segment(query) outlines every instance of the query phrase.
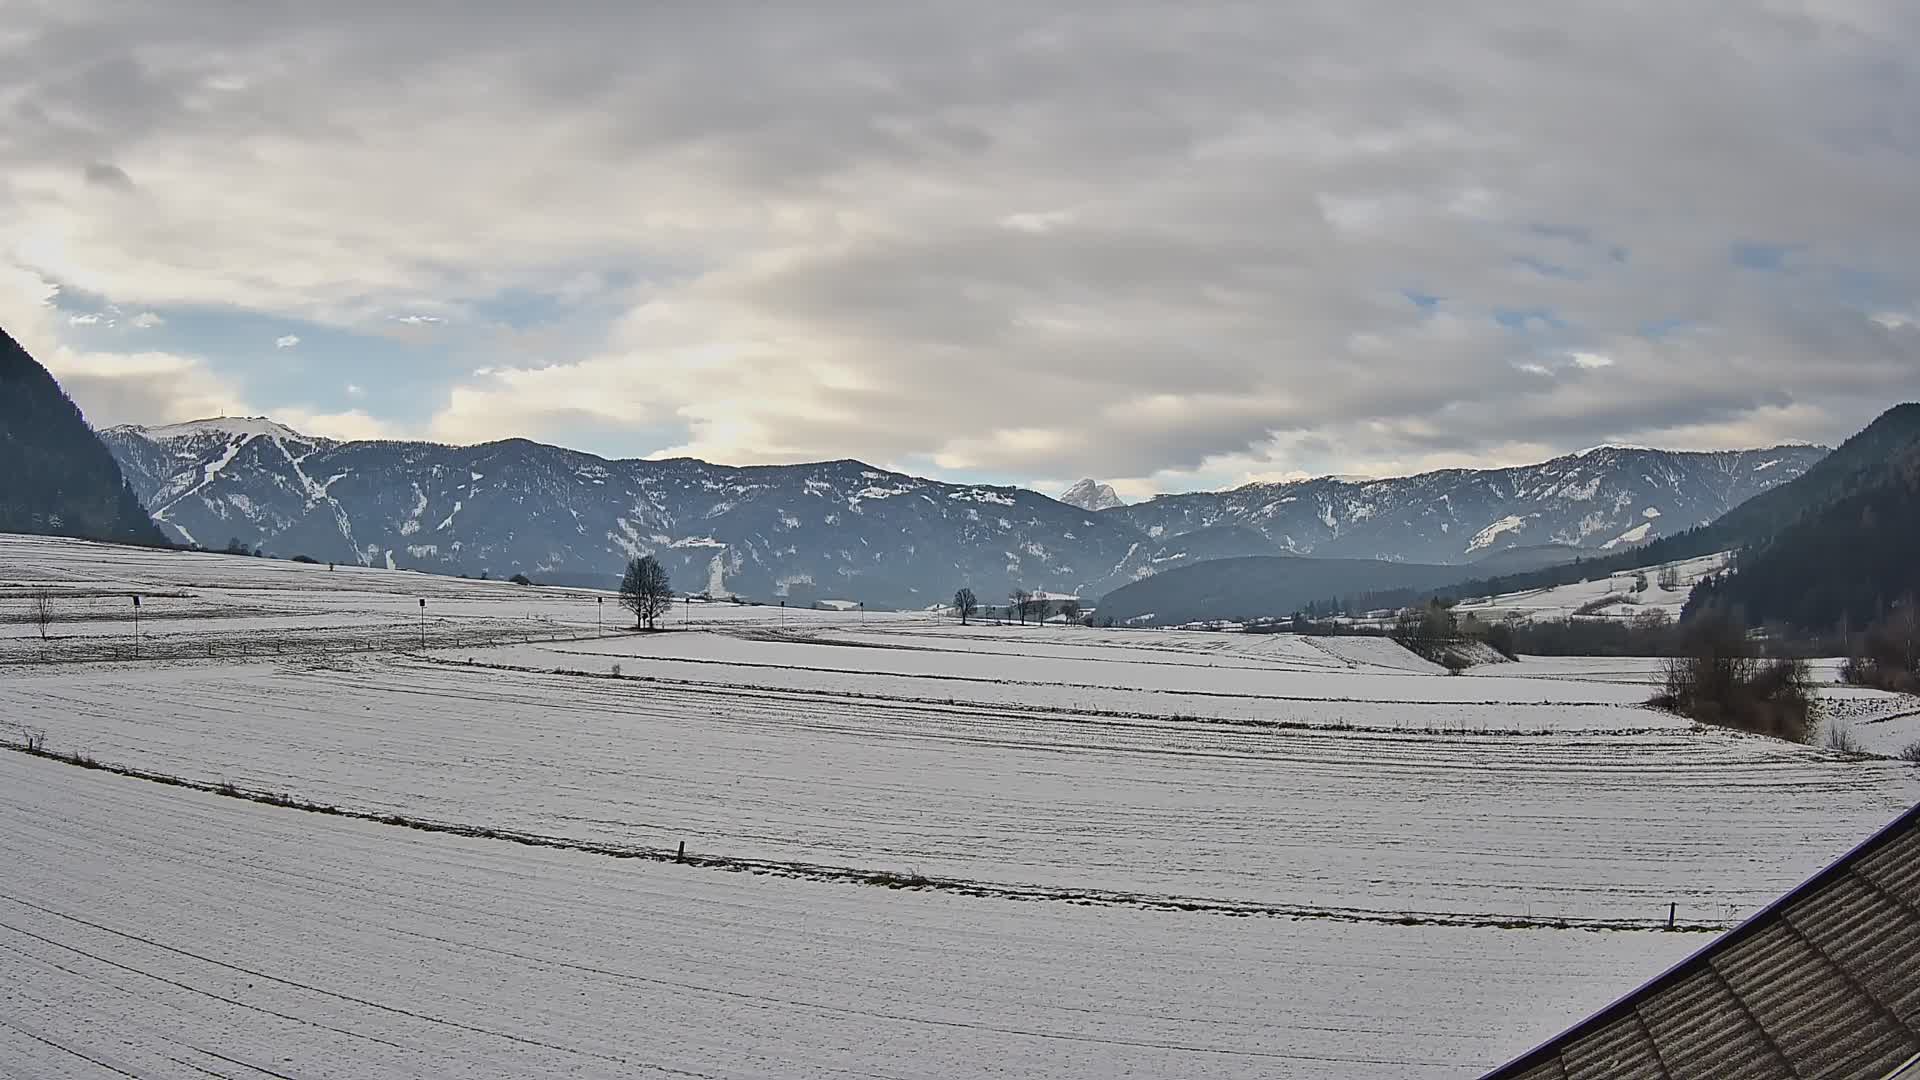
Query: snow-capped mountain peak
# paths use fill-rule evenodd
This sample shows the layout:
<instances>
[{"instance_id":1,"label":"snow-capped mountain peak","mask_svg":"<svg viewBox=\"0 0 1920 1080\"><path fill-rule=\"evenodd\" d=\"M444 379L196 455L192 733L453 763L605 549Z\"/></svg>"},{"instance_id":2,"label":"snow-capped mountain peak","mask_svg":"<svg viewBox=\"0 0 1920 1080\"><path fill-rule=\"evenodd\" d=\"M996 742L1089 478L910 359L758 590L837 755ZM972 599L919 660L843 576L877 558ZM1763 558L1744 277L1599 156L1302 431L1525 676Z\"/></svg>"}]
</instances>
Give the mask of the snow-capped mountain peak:
<instances>
[{"instance_id":1,"label":"snow-capped mountain peak","mask_svg":"<svg viewBox=\"0 0 1920 1080\"><path fill-rule=\"evenodd\" d=\"M1111 485L1097 482L1090 478L1084 478L1058 496L1057 501L1088 511L1097 511L1111 509L1126 505Z\"/></svg>"},{"instance_id":2,"label":"snow-capped mountain peak","mask_svg":"<svg viewBox=\"0 0 1920 1080\"><path fill-rule=\"evenodd\" d=\"M165 442L185 437L216 435L230 438L275 437L287 440L310 443L320 441L304 435L285 425L264 417L229 417L223 416L157 426L124 425L109 430L138 433L156 442Z\"/></svg>"}]
</instances>

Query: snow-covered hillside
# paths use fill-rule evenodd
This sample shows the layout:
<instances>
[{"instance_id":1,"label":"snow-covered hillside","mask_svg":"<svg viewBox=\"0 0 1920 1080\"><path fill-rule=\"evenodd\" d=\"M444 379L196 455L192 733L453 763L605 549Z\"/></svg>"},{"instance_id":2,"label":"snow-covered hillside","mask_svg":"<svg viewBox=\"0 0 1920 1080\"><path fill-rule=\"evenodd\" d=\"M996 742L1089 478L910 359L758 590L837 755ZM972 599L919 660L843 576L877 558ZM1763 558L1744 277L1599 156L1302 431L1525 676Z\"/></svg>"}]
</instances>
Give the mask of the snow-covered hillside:
<instances>
[{"instance_id":1,"label":"snow-covered hillside","mask_svg":"<svg viewBox=\"0 0 1920 1080\"><path fill-rule=\"evenodd\" d=\"M1022 489L941 483L874 469L853 461L738 469L689 460L615 461L519 440L463 448L424 443L338 442L303 437L269 420L212 420L155 429L113 428L103 434L161 525L180 540L220 549L232 538L285 555L302 554L329 561L504 577L520 571L545 582L612 582L629 556L652 553L666 562L677 590L796 601L846 596L876 604L919 607L948 597L962 583L991 598L1015 584L1078 591L1129 579L1171 545L1147 543L1132 529Z\"/></svg>"},{"instance_id":2,"label":"snow-covered hillside","mask_svg":"<svg viewBox=\"0 0 1920 1080\"><path fill-rule=\"evenodd\" d=\"M1490 470L1449 470L1396 479L1370 480L1315 479L1292 482L1252 484L1228 492L1169 495L1108 512L1157 537L1204 527L1229 525L1257 530L1286 553L1442 564L1466 563L1509 548L1561 544L1591 551L1615 550L1705 524L1754 495L1799 476L1828 452L1816 446L1781 446L1766 450L1697 453L1605 446L1530 466Z\"/></svg>"},{"instance_id":3,"label":"snow-covered hillside","mask_svg":"<svg viewBox=\"0 0 1920 1080\"><path fill-rule=\"evenodd\" d=\"M1677 620L1695 583L1726 568L1731 553L1718 554L1601 575L1587 581L1550 588L1461 600L1456 609L1460 615L1471 614L1492 623L1515 615L1529 620L1565 620L1576 617L1623 619L1657 611Z\"/></svg>"},{"instance_id":4,"label":"snow-covered hillside","mask_svg":"<svg viewBox=\"0 0 1920 1080\"><path fill-rule=\"evenodd\" d=\"M1356 550L1395 561L1468 562L1506 549L1558 539L1590 549L1632 543L1703 520L1761 487L1795 477L1819 451L1788 447L1762 456L1595 452L1528 469L1446 473L1362 484L1328 480L1119 505L1110 488L1088 481L1067 493L1089 510L1018 488L942 483L845 460L788 466L728 467L691 460L613 460L521 440L460 447L404 442L339 442L305 436L267 419L201 420L159 428L118 427L101 434L158 523L175 539L217 549L230 541L329 561L584 584L611 582L628 556L650 552L664 560L678 590L792 599L848 598L873 605L924 608L965 585L987 600L1018 586L1095 598L1144 576L1205 559L1297 552L1333 555Z\"/></svg>"}]
</instances>

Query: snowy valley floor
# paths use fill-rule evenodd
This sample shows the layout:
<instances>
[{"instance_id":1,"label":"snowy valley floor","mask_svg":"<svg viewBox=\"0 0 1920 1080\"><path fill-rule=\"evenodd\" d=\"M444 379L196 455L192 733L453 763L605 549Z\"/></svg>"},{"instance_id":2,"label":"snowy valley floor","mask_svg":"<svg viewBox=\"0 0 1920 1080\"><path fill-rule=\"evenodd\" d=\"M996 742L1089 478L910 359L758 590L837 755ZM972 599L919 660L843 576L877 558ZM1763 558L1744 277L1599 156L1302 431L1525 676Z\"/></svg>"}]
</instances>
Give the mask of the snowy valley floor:
<instances>
[{"instance_id":1,"label":"snowy valley floor","mask_svg":"<svg viewBox=\"0 0 1920 1080\"><path fill-rule=\"evenodd\" d=\"M1640 707L1652 670L1639 661L1529 661L1454 679L1380 641L957 625L928 616L799 612L721 604L675 608L690 628L653 636L598 632L592 593L0 536L0 738L91 758L132 776L11 752L0 763L0 1075L45 1077L998 1076L1471 1077L1635 987L1829 861L1920 797L1920 769L1694 728ZM1892 741L1914 726L1911 700L1846 692L1851 717ZM66 620L42 643L19 598L55 588ZM131 590L155 630L136 653L120 624ZM248 800L249 794L346 810L344 815ZM1663 930L1669 902L1686 930Z\"/></svg>"}]
</instances>

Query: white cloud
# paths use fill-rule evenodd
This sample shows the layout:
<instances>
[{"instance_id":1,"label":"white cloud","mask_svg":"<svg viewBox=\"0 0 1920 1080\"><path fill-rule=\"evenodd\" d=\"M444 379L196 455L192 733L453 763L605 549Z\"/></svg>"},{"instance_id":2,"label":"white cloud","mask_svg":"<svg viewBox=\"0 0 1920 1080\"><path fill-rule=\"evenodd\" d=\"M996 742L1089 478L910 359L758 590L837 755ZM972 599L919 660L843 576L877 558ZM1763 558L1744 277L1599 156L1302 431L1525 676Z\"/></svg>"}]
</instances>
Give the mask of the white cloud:
<instances>
[{"instance_id":1,"label":"white cloud","mask_svg":"<svg viewBox=\"0 0 1920 1080\"><path fill-rule=\"evenodd\" d=\"M99 324L106 320L106 316L101 313L76 313L68 316L68 324L75 326L90 326Z\"/></svg>"},{"instance_id":2,"label":"white cloud","mask_svg":"<svg viewBox=\"0 0 1920 1080\"><path fill-rule=\"evenodd\" d=\"M156 313L149 311L135 316L131 321L131 325L137 328L144 329L156 328L164 324L165 320Z\"/></svg>"},{"instance_id":3,"label":"white cloud","mask_svg":"<svg viewBox=\"0 0 1920 1080\"><path fill-rule=\"evenodd\" d=\"M361 385L350 383L345 386L345 392L352 397L361 397L365 396L366 391Z\"/></svg>"},{"instance_id":4,"label":"white cloud","mask_svg":"<svg viewBox=\"0 0 1920 1080\"><path fill-rule=\"evenodd\" d=\"M53 301L58 288L38 275L0 261L0 325L57 378L96 429L123 423L165 423L224 414L244 415L249 411L240 395L211 371L201 358L157 351L119 352L73 349L62 341Z\"/></svg>"},{"instance_id":5,"label":"white cloud","mask_svg":"<svg viewBox=\"0 0 1920 1080\"><path fill-rule=\"evenodd\" d=\"M1071 222L1072 214L1068 210L1053 210L1036 212L1022 212L1006 215L1000 219L1000 224L1009 229L1033 233L1044 233Z\"/></svg>"},{"instance_id":6,"label":"white cloud","mask_svg":"<svg viewBox=\"0 0 1920 1080\"><path fill-rule=\"evenodd\" d=\"M1597 370L1613 366L1614 360L1607 355L1590 351L1574 350L1569 353L1568 357L1576 367L1586 370Z\"/></svg>"},{"instance_id":7,"label":"white cloud","mask_svg":"<svg viewBox=\"0 0 1920 1080\"><path fill-rule=\"evenodd\" d=\"M98 428L127 423L162 424L222 415L246 415L256 412L199 358L161 352L112 353L80 352L59 348L36 355L82 409L89 423Z\"/></svg>"},{"instance_id":8,"label":"white cloud","mask_svg":"<svg viewBox=\"0 0 1920 1080\"><path fill-rule=\"evenodd\" d=\"M300 343L301 339L296 335L289 334L275 338L275 348L284 350L295 347Z\"/></svg>"},{"instance_id":9,"label":"white cloud","mask_svg":"<svg viewBox=\"0 0 1920 1080\"><path fill-rule=\"evenodd\" d=\"M399 438L403 435L399 429L358 409L336 412L316 412L294 407L276 409L271 413L276 419L305 434L349 441Z\"/></svg>"}]
</instances>

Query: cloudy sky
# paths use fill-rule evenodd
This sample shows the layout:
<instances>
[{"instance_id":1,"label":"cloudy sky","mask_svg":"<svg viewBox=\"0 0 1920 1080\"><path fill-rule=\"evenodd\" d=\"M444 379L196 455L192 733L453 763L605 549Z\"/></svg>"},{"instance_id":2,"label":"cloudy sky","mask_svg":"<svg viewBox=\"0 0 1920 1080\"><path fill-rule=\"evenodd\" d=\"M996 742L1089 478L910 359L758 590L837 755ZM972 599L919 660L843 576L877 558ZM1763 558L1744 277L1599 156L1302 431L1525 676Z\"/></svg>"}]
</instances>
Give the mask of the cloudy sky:
<instances>
[{"instance_id":1,"label":"cloudy sky","mask_svg":"<svg viewBox=\"0 0 1920 1080\"><path fill-rule=\"evenodd\" d=\"M1385 0L1196 5L1046 2L711 4L0 0L0 322L57 372L97 425L263 412L320 434L474 441L521 435L614 456L690 455L737 463L850 456L924 475L1054 486L1093 474L1133 495L1322 472L1386 474L1440 466L1515 463L1606 441L1703 448L1839 439L1920 387L1920 10L1911 0L1536 3Z\"/></svg>"}]
</instances>

